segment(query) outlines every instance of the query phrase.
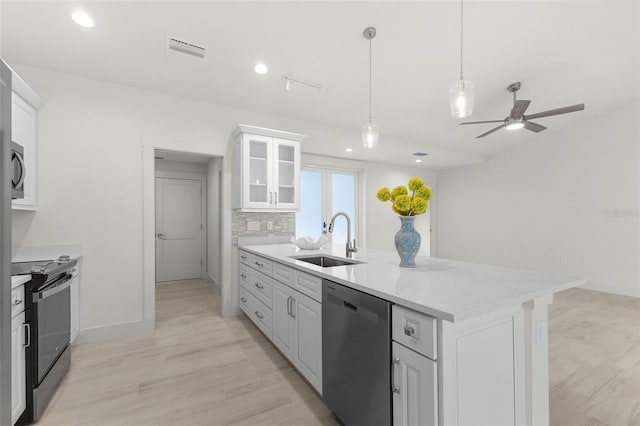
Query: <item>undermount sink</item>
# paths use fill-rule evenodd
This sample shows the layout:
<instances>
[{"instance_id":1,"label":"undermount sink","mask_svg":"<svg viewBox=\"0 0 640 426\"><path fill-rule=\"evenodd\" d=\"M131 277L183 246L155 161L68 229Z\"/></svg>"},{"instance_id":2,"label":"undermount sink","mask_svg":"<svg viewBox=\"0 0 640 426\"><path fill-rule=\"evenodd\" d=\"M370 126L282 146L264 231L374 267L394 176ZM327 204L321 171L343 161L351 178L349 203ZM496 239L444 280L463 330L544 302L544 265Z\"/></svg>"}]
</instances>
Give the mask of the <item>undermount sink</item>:
<instances>
[{"instance_id":1,"label":"undermount sink","mask_svg":"<svg viewBox=\"0 0 640 426\"><path fill-rule=\"evenodd\" d=\"M325 256L291 256L291 258L298 260L316 265L322 267L330 267L360 264L365 262L348 259L335 257Z\"/></svg>"}]
</instances>

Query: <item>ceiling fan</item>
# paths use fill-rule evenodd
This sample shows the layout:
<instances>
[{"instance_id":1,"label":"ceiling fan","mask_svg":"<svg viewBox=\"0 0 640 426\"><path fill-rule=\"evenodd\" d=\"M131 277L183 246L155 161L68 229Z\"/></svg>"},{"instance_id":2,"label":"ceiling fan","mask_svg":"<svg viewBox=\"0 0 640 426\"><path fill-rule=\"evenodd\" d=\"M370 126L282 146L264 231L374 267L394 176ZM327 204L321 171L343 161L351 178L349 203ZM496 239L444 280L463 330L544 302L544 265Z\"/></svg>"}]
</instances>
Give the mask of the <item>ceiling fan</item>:
<instances>
[{"instance_id":1,"label":"ceiling fan","mask_svg":"<svg viewBox=\"0 0 640 426\"><path fill-rule=\"evenodd\" d=\"M524 115L531 101L529 100L516 100L516 93L521 87L521 82L516 82L508 85L507 90L513 94L514 104L509 116L502 120L477 121L460 123L461 125L491 123L502 123L501 125L486 132L475 138L482 138L503 128L510 130L520 129L524 127L528 130L538 133L546 129L546 127L528 120L584 110L585 104L579 104L545 111L528 115Z\"/></svg>"}]
</instances>

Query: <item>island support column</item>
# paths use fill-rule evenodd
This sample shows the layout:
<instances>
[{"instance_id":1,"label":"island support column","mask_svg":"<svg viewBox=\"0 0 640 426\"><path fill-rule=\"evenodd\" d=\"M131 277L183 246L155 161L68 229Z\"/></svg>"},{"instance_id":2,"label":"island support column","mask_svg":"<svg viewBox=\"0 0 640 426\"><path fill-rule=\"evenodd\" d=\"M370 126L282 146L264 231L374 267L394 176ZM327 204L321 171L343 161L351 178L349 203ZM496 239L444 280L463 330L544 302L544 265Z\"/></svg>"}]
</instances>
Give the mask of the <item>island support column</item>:
<instances>
[{"instance_id":1,"label":"island support column","mask_svg":"<svg viewBox=\"0 0 640 426\"><path fill-rule=\"evenodd\" d=\"M527 426L549 426L549 371L548 366L549 362L548 345L548 305L553 302L553 295L549 294L523 304L524 311L525 345L525 367L526 411Z\"/></svg>"}]
</instances>

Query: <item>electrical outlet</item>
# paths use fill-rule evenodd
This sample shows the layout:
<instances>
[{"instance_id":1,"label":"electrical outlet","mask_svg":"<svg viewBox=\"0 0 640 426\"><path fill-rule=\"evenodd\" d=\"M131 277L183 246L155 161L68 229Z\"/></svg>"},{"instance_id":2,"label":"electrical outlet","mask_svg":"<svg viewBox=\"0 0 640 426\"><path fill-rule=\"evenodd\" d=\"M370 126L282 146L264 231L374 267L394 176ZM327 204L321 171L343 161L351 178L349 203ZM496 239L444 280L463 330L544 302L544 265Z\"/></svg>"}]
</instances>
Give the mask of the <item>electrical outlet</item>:
<instances>
[{"instance_id":1,"label":"electrical outlet","mask_svg":"<svg viewBox=\"0 0 640 426\"><path fill-rule=\"evenodd\" d=\"M271 221L267 221L267 230L273 230L274 226L273 227L273 222Z\"/></svg>"},{"instance_id":2,"label":"electrical outlet","mask_svg":"<svg viewBox=\"0 0 640 426\"><path fill-rule=\"evenodd\" d=\"M247 221L247 230L250 231L260 231L261 227L260 226L260 222L254 221Z\"/></svg>"}]
</instances>

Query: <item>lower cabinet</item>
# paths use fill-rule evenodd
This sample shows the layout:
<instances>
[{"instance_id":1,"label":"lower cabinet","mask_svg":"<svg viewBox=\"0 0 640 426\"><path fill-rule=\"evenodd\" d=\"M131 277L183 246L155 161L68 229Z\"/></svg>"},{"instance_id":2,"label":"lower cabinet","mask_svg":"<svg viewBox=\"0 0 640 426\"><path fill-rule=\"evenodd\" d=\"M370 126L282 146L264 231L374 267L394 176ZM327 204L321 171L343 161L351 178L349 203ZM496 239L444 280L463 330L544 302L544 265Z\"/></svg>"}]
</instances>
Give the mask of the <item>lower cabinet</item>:
<instances>
[{"instance_id":1,"label":"lower cabinet","mask_svg":"<svg viewBox=\"0 0 640 426\"><path fill-rule=\"evenodd\" d=\"M410 425L433 426L438 425L437 404L437 363L430 359L396 342L392 342L392 371L393 425L398 426Z\"/></svg>"},{"instance_id":2,"label":"lower cabinet","mask_svg":"<svg viewBox=\"0 0 640 426\"><path fill-rule=\"evenodd\" d=\"M12 318L11 329L12 355L11 364L11 374L12 378L11 385L11 389L12 401L11 406L12 424L16 424L15 423L26 408L26 374L25 369L26 365L25 320L25 314L24 311Z\"/></svg>"},{"instance_id":3,"label":"lower cabinet","mask_svg":"<svg viewBox=\"0 0 640 426\"><path fill-rule=\"evenodd\" d=\"M318 392L322 394L322 337L321 304L297 291L275 280L274 293L274 299L273 342L301 373L314 387Z\"/></svg>"}]
</instances>

